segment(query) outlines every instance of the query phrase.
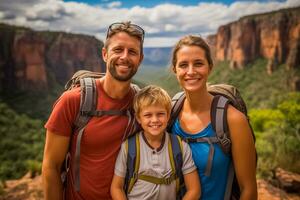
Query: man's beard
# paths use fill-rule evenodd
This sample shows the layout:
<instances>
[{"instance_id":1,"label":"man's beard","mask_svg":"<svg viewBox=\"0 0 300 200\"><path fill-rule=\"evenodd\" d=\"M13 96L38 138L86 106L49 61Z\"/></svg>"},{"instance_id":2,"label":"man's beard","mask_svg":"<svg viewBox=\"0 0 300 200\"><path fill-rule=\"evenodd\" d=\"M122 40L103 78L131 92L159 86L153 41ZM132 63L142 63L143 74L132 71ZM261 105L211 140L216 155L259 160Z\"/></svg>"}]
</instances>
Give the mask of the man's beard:
<instances>
[{"instance_id":1,"label":"man's beard","mask_svg":"<svg viewBox=\"0 0 300 200\"><path fill-rule=\"evenodd\" d=\"M108 66L108 69L110 73L116 80L120 81L125 82L129 80L135 75L137 71L137 67L135 68L133 64L127 61L126 65L130 66L129 67L129 71L130 70L128 74L126 75L119 75L116 68L116 60L111 60Z\"/></svg>"}]
</instances>

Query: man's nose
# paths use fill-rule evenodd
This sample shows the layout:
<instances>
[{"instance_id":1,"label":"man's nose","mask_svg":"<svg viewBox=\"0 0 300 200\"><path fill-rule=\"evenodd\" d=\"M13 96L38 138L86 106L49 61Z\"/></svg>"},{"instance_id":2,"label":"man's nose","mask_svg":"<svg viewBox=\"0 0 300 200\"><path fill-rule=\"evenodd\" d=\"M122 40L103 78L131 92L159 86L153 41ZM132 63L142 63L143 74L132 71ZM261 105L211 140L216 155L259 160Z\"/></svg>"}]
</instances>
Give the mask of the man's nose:
<instances>
[{"instance_id":1,"label":"man's nose","mask_svg":"<svg viewBox=\"0 0 300 200\"><path fill-rule=\"evenodd\" d=\"M120 58L123 58L124 59L128 57L128 51L129 50L125 49L124 50L122 53Z\"/></svg>"}]
</instances>

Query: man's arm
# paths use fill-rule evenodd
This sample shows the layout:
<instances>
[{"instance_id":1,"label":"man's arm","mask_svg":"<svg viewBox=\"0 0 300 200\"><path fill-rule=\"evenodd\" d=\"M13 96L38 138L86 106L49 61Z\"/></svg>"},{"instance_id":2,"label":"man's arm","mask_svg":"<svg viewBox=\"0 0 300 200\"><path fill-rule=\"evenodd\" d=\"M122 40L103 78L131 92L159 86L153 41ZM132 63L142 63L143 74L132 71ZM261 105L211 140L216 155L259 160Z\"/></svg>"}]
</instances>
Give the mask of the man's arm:
<instances>
[{"instance_id":1,"label":"man's arm","mask_svg":"<svg viewBox=\"0 0 300 200\"><path fill-rule=\"evenodd\" d=\"M196 200L200 199L201 193L200 183L198 174L197 170L195 170L192 172L184 175L184 180L187 192L185 194L183 198L183 200Z\"/></svg>"},{"instance_id":2,"label":"man's arm","mask_svg":"<svg viewBox=\"0 0 300 200\"><path fill-rule=\"evenodd\" d=\"M70 137L63 136L54 133L47 130L43 161L42 168L42 178L43 182L44 196L45 200L52 200L54 199L59 200L63 200L63 189L61 180L60 175L61 171L61 167L65 157L68 150Z\"/></svg>"},{"instance_id":3,"label":"man's arm","mask_svg":"<svg viewBox=\"0 0 300 200\"><path fill-rule=\"evenodd\" d=\"M253 200L257 199L256 171L256 166L255 147L254 142L250 128L247 120L244 114L240 112L231 106L228 106L228 122L232 144L232 154L235 171L241 192L240 200Z\"/></svg>"}]
</instances>

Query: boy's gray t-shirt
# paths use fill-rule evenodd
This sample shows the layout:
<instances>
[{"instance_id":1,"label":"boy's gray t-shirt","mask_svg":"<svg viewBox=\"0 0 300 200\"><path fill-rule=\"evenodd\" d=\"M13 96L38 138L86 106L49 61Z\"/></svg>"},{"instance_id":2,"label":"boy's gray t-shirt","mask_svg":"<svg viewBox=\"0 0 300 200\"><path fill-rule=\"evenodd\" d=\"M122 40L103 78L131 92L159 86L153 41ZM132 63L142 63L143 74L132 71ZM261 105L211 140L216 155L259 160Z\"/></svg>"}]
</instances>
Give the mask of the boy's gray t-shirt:
<instances>
[{"instance_id":1,"label":"boy's gray t-shirt","mask_svg":"<svg viewBox=\"0 0 300 200\"><path fill-rule=\"evenodd\" d=\"M161 178L162 177L166 178L170 176L172 171L169 157L168 148L169 136L167 132L163 147L158 151L152 148L145 142L144 138L140 132L139 136L140 142L140 163L139 174L143 174L157 177ZM145 181L141 180L137 180L131 192L127 196L129 200L172 200L176 199L176 181L174 181L169 185L158 185ZM125 177L127 168L127 152L125 142L121 145L121 149L117 158L115 166L115 174L121 177ZM183 155L183 162L182 173L187 174L193 172L196 168L192 156L190 148L187 143L183 141L182 143Z\"/></svg>"}]
</instances>

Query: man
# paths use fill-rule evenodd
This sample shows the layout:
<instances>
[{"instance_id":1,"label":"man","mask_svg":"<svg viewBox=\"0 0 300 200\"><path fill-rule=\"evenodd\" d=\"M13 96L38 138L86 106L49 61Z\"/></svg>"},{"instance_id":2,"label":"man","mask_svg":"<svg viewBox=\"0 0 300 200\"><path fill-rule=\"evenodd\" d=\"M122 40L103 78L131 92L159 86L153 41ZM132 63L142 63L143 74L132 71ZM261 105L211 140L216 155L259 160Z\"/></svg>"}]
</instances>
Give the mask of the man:
<instances>
[{"instance_id":1,"label":"man","mask_svg":"<svg viewBox=\"0 0 300 200\"><path fill-rule=\"evenodd\" d=\"M68 199L86 199L90 200L95 199L111 199L109 190L114 171L114 165L125 132L129 119L125 116L110 116L94 117L90 120L85 129L81 140L80 151L80 187L78 192L74 186L74 170L72 166L76 143L76 134L72 134L73 127L76 116L79 110L80 100L80 90L78 88L66 92L58 99L48 120L45 127L47 129L42 172L45 200ZM102 78L96 80L98 96L97 110L123 110L131 108L134 95L134 91L130 86L131 79L137 71L139 66L143 59L143 50L144 30L140 27L129 22L123 23L115 23L109 26L106 39L102 53L103 58L106 63L106 75ZM60 176L62 163L68 151L71 153L70 170L67 175L67 182L65 190L65 194L63 194L63 187Z\"/></svg>"}]
</instances>

